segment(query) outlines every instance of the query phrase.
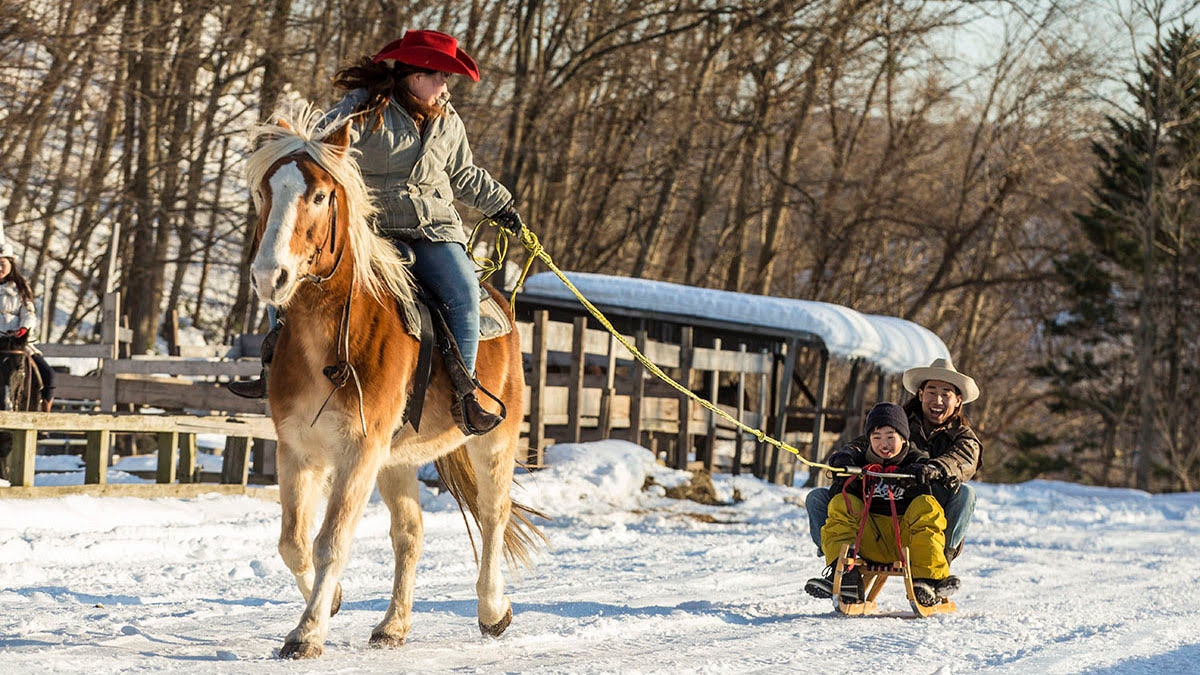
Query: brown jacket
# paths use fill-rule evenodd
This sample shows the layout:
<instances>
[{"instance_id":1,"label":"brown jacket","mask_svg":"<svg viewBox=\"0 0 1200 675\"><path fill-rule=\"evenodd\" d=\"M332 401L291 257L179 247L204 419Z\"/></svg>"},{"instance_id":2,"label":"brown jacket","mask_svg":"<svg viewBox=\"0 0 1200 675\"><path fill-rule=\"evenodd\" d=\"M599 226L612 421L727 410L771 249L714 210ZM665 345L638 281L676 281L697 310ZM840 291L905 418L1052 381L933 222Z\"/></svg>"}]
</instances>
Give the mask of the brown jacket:
<instances>
[{"instance_id":1,"label":"brown jacket","mask_svg":"<svg viewBox=\"0 0 1200 675\"><path fill-rule=\"evenodd\" d=\"M915 447L928 454L930 464L939 466L947 476L947 482L951 488L972 479L981 466L982 445L973 430L967 425L952 421L931 431L926 430L923 414L919 413L909 415L910 441ZM861 436L846 444L845 448L865 452L868 441L866 436Z\"/></svg>"}]
</instances>

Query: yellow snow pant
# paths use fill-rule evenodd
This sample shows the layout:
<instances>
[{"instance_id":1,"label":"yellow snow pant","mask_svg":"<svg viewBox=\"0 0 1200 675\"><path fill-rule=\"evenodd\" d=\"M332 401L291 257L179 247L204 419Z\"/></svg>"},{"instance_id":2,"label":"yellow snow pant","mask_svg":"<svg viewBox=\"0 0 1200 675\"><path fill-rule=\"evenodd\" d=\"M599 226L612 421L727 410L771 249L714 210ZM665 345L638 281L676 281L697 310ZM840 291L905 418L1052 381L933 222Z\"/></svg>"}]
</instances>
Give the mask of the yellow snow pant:
<instances>
[{"instance_id":1,"label":"yellow snow pant","mask_svg":"<svg viewBox=\"0 0 1200 675\"><path fill-rule=\"evenodd\" d=\"M949 565L944 554L946 519L942 508L933 496L923 495L913 500L903 514L898 514L901 544L909 549L911 573L914 578L943 579L949 575ZM848 495L838 494L829 502L828 517L821 531L822 549L829 564L836 562L843 544L853 545L856 539L863 506L862 499ZM891 516L872 513L868 517L860 544L860 556L877 563L892 563L900 560ZM849 499L854 515L847 509L845 497Z\"/></svg>"}]
</instances>

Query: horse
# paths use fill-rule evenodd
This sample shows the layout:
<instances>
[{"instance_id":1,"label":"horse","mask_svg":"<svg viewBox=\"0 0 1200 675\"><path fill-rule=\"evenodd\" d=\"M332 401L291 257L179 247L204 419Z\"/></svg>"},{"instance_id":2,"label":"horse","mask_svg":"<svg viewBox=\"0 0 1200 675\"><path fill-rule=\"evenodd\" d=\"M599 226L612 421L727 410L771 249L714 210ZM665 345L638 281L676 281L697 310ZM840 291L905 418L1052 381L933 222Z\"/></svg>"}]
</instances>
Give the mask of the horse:
<instances>
[{"instance_id":1,"label":"horse","mask_svg":"<svg viewBox=\"0 0 1200 675\"><path fill-rule=\"evenodd\" d=\"M21 411L37 411L42 409L41 389L42 385L40 374L27 348L27 337L4 333L0 338L0 385L4 390L0 402L0 410ZM11 451L13 440L11 432L0 432L0 478L8 479L7 459Z\"/></svg>"},{"instance_id":2,"label":"horse","mask_svg":"<svg viewBox=\"0 0 1200 675\"><path fill-rule=\"evenodd\" d=\"M501 558L526 565L545 538L530 518L539 513L512 500L509 494L526 395L518 331L480 344L477 379L513 413L487 435L466 437L455 424L448 406L426 406L419 433L403 419L420 345L407 331L396 300L414 294L413 280L395 246L373 232L369 223L377 210L356 162L352 124L323 120L320 111L309 106L282 114L253 130L246 173L258 215L252 240L251 284L261 301L286 311L268 378L268 402L277 436L277 469L282 517L278 551L294 577L307 606L277 655L281 658L320 657L331 619L341 606L341 578L356 525L375 484L391 513L390 532L396 562L390 606L370 637L370 646L388 648L402 645L410 628L415 569L422 545L423 527L418 495L417 467L432 461L465 515L471 513L481 537L476 586L478 627L485 636L499 637L512 620L512 604L505 594ZM427 393L433 402L451 400L451 383L437 361ZM314 540L310 530L318 497L327 483L329 495L325 518ZM488 289L498 302L508 306L495 289Z\"/></svg>"}]
</instances>

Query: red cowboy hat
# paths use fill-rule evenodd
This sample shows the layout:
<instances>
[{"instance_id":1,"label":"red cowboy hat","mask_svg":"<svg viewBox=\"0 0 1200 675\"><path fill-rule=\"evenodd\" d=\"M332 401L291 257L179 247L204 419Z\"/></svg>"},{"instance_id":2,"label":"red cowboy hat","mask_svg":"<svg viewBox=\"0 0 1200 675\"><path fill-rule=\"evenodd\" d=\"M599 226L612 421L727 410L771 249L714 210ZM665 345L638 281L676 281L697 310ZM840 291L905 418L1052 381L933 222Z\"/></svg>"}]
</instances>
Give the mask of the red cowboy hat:
<instances>
[{"instance_id":1,"label":"red cowboy hat","mask_svg":"<svg viewBox=\"0 0 1200 675\"><path fill-rule=\"evenodd\" d=\"M473 59L457 47L457 40L453 37L436 31L420 30L409 30L404 33L403 37L388 44L372 57L374 62L394 60L405 64L442 72L456 73L468 76L475 82L479 82L479 71Z\"/></svg>"}]
</instances>

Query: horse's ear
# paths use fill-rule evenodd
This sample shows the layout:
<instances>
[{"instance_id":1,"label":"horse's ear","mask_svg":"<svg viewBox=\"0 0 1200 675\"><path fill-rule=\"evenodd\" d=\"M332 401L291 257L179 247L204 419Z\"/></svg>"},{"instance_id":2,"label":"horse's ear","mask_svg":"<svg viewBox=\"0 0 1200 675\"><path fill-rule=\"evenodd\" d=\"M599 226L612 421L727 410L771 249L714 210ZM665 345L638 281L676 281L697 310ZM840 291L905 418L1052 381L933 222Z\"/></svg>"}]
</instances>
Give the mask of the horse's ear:
<instances>
[{"instance_id":1,"label":"horse's ear","mask_svg":"<svg viewBox=\"0 0 1200 675\"><path fill-rule=\"evenodd\" d=\"M331 147L339 158L343 156L349 147L350 141L350 123L345 123L329 134L325 137L323 142Z\"/></svg>"}]
</instances>

